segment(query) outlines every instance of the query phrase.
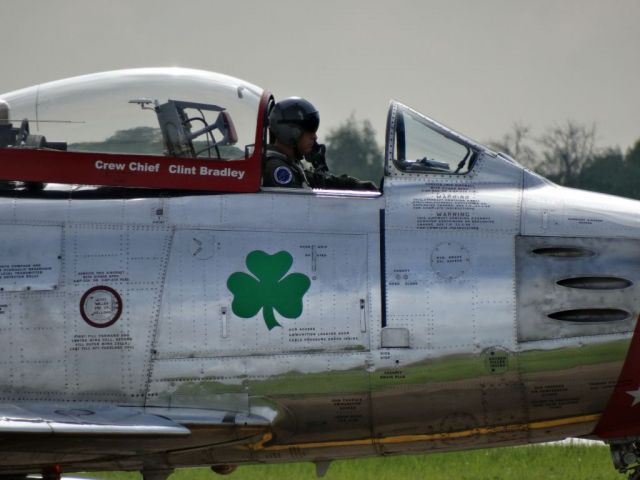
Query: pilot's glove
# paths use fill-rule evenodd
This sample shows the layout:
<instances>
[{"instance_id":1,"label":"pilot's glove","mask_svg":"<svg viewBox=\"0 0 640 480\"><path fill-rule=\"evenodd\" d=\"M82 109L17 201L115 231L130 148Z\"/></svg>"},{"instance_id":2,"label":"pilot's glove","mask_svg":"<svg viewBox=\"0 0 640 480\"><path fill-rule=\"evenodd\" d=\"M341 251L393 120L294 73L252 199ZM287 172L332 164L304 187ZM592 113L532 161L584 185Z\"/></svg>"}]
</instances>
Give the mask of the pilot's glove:
<instances>
[{"instance_id":1,"label":"pilot's glove","mask_svg":"<svg viewBox=\"0 0 640 480\"><path fill-rule=\"evenodd\" d=\"M311 152L307 155L305 157L306 160L311 163L316 173L325 173L329 171L326 161L326 148L324 144L319 144L316 142L313 146Z\"/></svg>"},{"instance_id":2,"label":"pilot's glove","mask_svg":"<svg viewBox=\"0 0 640 480\"><path fill-rule=\"evenodd\" d=\"M351 177L346 177L349 188L356 190L366 190L377 191L378 189L377 185L370 181L365 180L361 180Z\"/></svg>"},{"instance_id":3,"label":"pilot's glove","mask_svg":"<svg viewBox=\"0 0 640 480\"><path fill-rule=\"evenodd\" d=\"M330 188L346 189L355 190L366 190L377 191L378 189L375 183L369 181L365 181L346 175L342 175L338 177L330 175L330 178L327 178L327 187Z\"/></svg>"},{"instance_id":4,"label":"pilot's glove","mask_svg":"<svg viewBox=\"0 0 640 480\"><path fill-rule=\"evenodd\" d=\"M360 185L359 188L363 190L370 190L374 191L378 190L378 188L376 184L370 181L360 181Z\"/></svg>"}]
</instances>

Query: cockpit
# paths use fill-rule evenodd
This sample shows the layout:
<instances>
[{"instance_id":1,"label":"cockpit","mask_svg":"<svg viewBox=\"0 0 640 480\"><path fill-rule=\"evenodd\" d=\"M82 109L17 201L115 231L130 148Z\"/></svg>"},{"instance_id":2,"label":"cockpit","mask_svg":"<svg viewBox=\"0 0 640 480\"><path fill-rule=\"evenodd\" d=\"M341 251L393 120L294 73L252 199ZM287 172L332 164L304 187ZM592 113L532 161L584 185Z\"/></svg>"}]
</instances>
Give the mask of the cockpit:
<instances>
[{"instance_id":1,"label":"cockpit","mask_svg":"<svg viewBox=\"0 0 640 480\"><path fill-rule=\"evenodd\" d=\"M36 182L54 182L93 185L214 191L255 191L259 189L261 144L264 136L264 116L270 96L259 87L235 78L205 71L177 68L147 68L101 73L52 82L0 95L0 160L7 158L0 173L0 178ZM52 172L51 163L59 167Z\"/></svg>"},{"instance_id":2,"label":"cockpit","mask_svg":"<svg viewBox=\"0 0 640 480\"><path fill-rule=\"evenodd\" d=\"M90 75L36 86L2 95L3 104L0 109L0 148L8 146L57 149L72 152L93 152L171 156L176 157L236 160L249 158L253 152L257 114L263 90L258 87L227 76L201 71L175 68L171 69L139 69Z\"/></svg>"},{"instance_id":3,"label":"cockpit","mask_svg":"<svg viewBox=\"0 0 640 480\"><path fill-rule=\"evenodd\" d=\"M0 95L0 179L45 184L65 184L222 192L256 192L260 190L263 159L267 138L267 117L274 98L259 87L233 77L205 71L177 68L145 68L98 73L42 84ZM392 102L387 123L386 175L405 175L409 174L462 175L470 172L482 147L397 102Z\"/></svg>"}]
</instances>

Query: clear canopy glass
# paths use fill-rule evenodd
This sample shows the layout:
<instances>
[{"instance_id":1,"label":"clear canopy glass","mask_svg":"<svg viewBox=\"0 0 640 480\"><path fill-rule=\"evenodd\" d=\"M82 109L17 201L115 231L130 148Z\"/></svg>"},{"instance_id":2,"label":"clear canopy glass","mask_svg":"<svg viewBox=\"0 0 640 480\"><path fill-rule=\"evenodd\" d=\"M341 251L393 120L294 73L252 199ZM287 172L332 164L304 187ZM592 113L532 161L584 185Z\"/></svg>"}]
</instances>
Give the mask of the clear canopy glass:
<instances>
[{"instance_id":1,"label":"clear canopy glass","mask_svg":"<svg viewBox=\"0 0 640 480\"><path fill-rule=\"evenodd\" d=\"M230 159L244 159L251 155L256 136L256 124L262 89L254 85L232 77L204 71L179 68L145 68L98 73L43 84L0 95L0 99L8 103L10 120L14 127L24 125L26 118L31 134L44 135L48 142L64 142L68 151L75 151L159 155L199 158Z\"/></svg>"}]
</instances>

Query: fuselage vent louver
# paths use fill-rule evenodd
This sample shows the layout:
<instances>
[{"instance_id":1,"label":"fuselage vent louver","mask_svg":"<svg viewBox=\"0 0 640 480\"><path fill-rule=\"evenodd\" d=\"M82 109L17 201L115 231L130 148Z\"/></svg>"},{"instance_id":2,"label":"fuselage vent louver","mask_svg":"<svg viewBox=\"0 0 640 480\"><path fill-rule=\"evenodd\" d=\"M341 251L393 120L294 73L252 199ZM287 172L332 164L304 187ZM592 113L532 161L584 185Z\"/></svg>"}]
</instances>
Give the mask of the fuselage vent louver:
<instances>
[{"instance_id":1,"label":"fuselage vent louver","mask_svg":"<svg viewBox=\"0 0 640 480\"><path fill-rule=\"evenodd\" d=\"M611 290L624 289L629 287L634 284L629 280L623 278L610 276L582 276L563 279L556 282L558 285L569 288L592 290Z\"/></svg>"},{"instance_id":2,"label":"fuselage vent louver","mask_svg":"<svg viewBox=\"0 0 640 480\"><path fill-rule=\"evenodd\" d=\"M581 247L555 246L557 247L550 246L552 247L542 247L534 249L531 252L536 255L551 257L567 258L590 257L595 255L595 252Z\"/></svg>"},{"instance_id":3,"label":"fuselage vent louver","mask_svg":"<svg viewBox=\"0 0 640 480\"><path fill-rule=\"evenodd\" d=\"M600 323L621 321L628 319L630 315L629 312L623 310L611 308L586 308L584 309L574 309L561 311L549 314L548 317L552 319L569 322L586 323Z\"/></svg>"}]
</instances>

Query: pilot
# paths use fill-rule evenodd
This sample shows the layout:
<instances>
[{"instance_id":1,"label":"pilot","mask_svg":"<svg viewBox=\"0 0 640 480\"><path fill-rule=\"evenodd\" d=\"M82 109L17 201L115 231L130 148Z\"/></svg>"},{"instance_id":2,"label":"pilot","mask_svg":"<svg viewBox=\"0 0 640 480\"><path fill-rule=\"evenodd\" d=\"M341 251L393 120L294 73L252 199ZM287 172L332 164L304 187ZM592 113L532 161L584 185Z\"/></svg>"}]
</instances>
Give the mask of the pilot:
<instances>
[{"instance_id":1,"label":"pilot","mask_svg":"<svg viewBox=\"0 0 640 480\"><path fill-rule=\"evenodd\" d=\"M269 115L269 127L271 135L271 142L267 149L262 181L263 186L276 187L301 188L306 187L319 188L363 190L377 190L376 185L371 182L359 180L346 175L336 176L329 173L325 157L325 146L317 143L317 131L320 119L317 109L308 101L297 97L291 97L276 103ZM301 162L303 158L309 162L314 169L305 168Z\"/></svg>"}]
</instances>

